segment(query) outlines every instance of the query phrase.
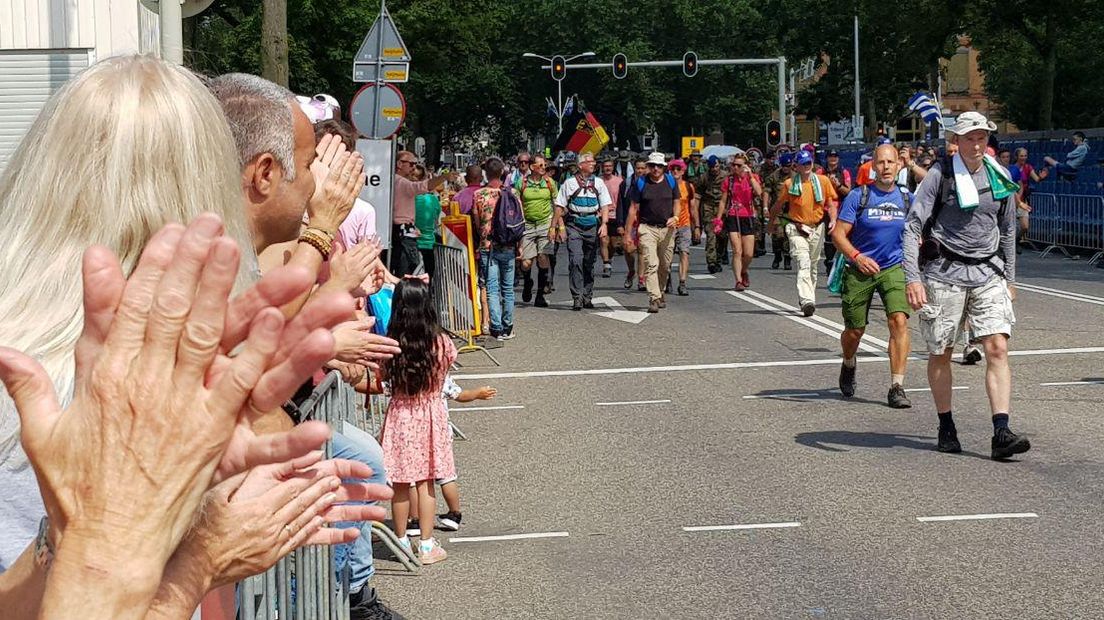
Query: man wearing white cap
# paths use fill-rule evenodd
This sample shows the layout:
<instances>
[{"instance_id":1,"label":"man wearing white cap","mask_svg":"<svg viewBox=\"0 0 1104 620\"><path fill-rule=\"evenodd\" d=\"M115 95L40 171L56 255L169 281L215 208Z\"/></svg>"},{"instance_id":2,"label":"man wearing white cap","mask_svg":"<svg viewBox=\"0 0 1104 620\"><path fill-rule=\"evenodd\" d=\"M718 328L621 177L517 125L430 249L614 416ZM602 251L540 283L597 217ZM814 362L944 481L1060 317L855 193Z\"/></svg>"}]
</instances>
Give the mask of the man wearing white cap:
<instances>
[{"instance_id":1,"label":"man wearing white cap","mask_svg":"<svg viewBox=\"0 0 1104 620\"><path fill-rule=\"evenodd\" d=\"M1019 188L1004 167L986 152L989 135L997 127L978 112L962 113L950 129L950 142L957 146L957 153L934 164L920 185L907 220L903 241L908 303L920 316L921 332L929 351L928 378L939 419L938 451L955 453L962 451L952 417L952 390L951 355L959 332L968 320L973 336L984 344L986 363L986 388L991 410L994 433L991 444L992 459L1004 459L1029 450L1030 442L1009 429L1011 371L1008 361L1008 343L1015 320L1012 304L1014 299L1016 216L1015 196Z\"/></svg>"},{"instance_id":2,"label":"man wearing white cap","mask_svg":"<svg viewBox=\"0 0 1104 620\"><path fill-rule=\"evenodd\" d=\"M650 155L646 163L648 175L635 180L629 190L631 203L626 225L628 231L639 221L639 242L643 258L646 284L650 300L648 312L653 313L666 306L664 291L671 271L667 268L673 259L673 239L681 208L678 185L674 178L666 172L667 163L663 153L655 152ZM625 246L627 250L633 245L630 239Z\"/></svg>"},{"instance_id":3,"label":"man wearing white cap","mask_svg":"<svg viewBox=\"0 0 1104 620\"><path fill-rule=\"evenodd\" d=\"M550 233L554 241L568 244L569 279L574 311L593 307L593 268L597 256L600 239L607 235L607 222L612 206L612 200L605 184L595 174L596 161L592 153L579 154L577 172L564 180L554 201L555 209Z\"/></svg>"}]
</instances>

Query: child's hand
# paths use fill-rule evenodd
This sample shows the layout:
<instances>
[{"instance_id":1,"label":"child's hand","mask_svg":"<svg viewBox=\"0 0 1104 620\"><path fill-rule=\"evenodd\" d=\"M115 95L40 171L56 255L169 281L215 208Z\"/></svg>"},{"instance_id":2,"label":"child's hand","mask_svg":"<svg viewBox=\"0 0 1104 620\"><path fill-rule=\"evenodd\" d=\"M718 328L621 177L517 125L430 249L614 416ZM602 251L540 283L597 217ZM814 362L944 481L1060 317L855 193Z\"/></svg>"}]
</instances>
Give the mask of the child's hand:
<instances>
[{"instance_id":1,"label":"child's hand","mask_svg":"<svg viewBox=\"0 0 1104 620\"><path fill-rule=\"evenodd\" d=\"M485 386L478 389L476 397L481 400L489 400L494 398L498 393L496 388L489 386Z\"/></svg>"}]
</instances>

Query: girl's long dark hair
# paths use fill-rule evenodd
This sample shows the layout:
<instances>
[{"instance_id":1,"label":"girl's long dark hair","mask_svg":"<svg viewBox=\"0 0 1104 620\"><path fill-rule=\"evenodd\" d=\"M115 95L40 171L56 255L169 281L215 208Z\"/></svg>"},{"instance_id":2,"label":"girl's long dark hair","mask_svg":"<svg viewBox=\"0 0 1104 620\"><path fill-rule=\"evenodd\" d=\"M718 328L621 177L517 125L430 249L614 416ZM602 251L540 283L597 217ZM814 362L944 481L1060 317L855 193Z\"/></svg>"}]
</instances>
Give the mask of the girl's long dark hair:
<instances>
[{"instance_id":1,"label":"girl's long dark hair","mask_svg":"<svg viewBox=\"0 0 1104 620\"><path fill-rule=\"evenodd\" d=\"M441 372L439 356L439 336L441 332L429 285L418 279L403 279L396 287L393 298L392 313L387 335L399 343L401 353L393 357L387 364L392 393L396 396L415 396L432 388L435 380Z\"/></svg>"}]
</instances>

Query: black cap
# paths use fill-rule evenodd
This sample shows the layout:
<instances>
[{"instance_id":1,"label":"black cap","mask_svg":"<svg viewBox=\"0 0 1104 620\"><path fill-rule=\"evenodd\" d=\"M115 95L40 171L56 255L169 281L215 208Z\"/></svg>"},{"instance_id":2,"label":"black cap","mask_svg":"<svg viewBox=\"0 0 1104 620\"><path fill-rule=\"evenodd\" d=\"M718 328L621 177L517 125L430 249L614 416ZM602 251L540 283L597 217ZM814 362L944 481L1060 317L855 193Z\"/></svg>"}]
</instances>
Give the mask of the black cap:
<instances>
[{"instance_id":1,"label":"black cap","mask_svg":"<svg viewBox=\"0 0 1104 620\"><path fill-rule=\"evenodd\" d=\"M832 156L839 156L839 152L837 150L833 149L829 149L827 152L827 156L831 157Z\"/></svg>"}]
</instances>

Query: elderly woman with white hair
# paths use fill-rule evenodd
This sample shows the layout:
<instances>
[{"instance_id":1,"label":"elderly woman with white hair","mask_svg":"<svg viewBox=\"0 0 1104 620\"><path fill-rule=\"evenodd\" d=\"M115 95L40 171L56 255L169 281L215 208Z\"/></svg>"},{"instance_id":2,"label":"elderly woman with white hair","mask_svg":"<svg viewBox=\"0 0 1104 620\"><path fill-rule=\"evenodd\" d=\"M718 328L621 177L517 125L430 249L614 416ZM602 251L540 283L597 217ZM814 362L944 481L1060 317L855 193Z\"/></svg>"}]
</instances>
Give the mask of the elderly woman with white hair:
<instances>
[{"instance_id":1,"label":"elderly woman with white hair","mask_svg":"<svg viewBox=\"0 0 1104 620\"><path fill-rule=\"evenodd\" d=\"M367 485L339 485L339 477L365 477L364 466L344 461L323 461L304 450L279 449L289 435L261 438L250 432L250 418L224 402L218 406L232 417L204 418L218 394L241 393L245 409L275 408L314 367L332 355L333 338L323 326L286 325L276 306L301 294L312 282L293 268L275 272L256 285L256 259L242 207L238 158L231 133L217 102L193 73L150 57L124 56L102 61L69 82L49 100L0 177L0 330L0 375L9 391L0 393L0 604L9 619L45 616L140 617L189 615L207 589L259 572L302 544L349 542L357 532L323 527L323 522L379 517L377 507L334 505L352 499L385 498L390 492ZM122 560L107 573L141 561L145 570L133 580L115 579L99 591L94 579L57 583L49 569L51 551L117 549L121 554L142 555L123 540L86 539L88 515L107 534L111 522L171 525L148 533L158 553ZM124 347L118 324L141 325L149 315L144 334ZM294 431L322 443L330 432L323 424ZM110 413L121 408L132 416L121 434ZM200 383L182 383L173 368L199 372ZM120 467L89 471L81 467L115 462ZM246 292L227 308L230 288ZM162 367L150 367L155 349L162 353ZM199 500L206 507L202 518L192 522ZM263 340L272 352L257 354ZM150 288L144 304L137 291ZM277 345L288 353L271 356Z\"/></svg>"}]
</instances>

